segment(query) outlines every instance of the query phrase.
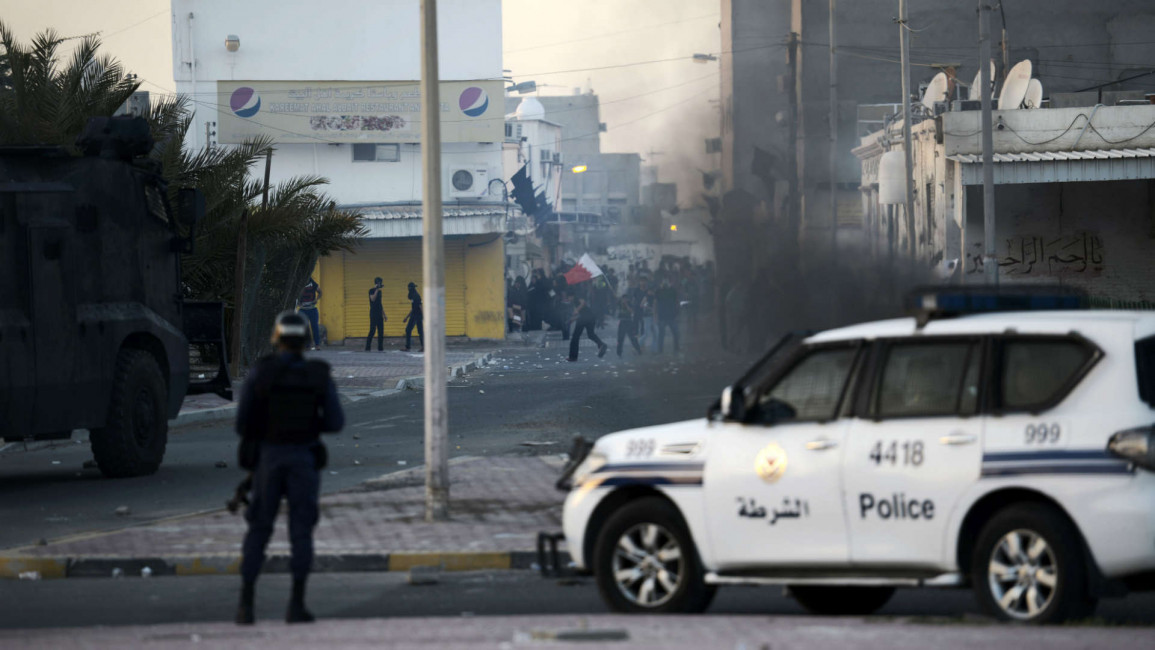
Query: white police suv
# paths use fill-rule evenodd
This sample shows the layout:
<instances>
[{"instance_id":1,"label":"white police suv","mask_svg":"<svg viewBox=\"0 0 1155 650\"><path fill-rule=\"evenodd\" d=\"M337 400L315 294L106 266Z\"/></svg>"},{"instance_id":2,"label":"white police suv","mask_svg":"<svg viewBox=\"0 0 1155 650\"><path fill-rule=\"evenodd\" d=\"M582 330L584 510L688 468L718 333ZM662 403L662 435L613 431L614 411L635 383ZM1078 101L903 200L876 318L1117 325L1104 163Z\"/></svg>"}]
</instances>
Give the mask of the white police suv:
<instances>
[{"instance_id":1,"label":"white police suv","mask_svg":"<svg viewBox=\"0 0 1155 650\"><path fill-rule=\"evenodd\" d=\"M973 587L984 610L1004 620L1050 622L1090 615L1099 598L1155 586L1155 313L1055 309L1070 304L1070 296L983 294L961 291L915 296L924 308L919 317L857 325L782 342L728 389L705 419L620 432L603 437L564 477L564 539L577 567L594 572L600 593L611 608L627 612L697 612L707 608L719 584L782 584L810 611L827 614L868 614L884 605L898 586Z\"/></svg>"}]
</instances>

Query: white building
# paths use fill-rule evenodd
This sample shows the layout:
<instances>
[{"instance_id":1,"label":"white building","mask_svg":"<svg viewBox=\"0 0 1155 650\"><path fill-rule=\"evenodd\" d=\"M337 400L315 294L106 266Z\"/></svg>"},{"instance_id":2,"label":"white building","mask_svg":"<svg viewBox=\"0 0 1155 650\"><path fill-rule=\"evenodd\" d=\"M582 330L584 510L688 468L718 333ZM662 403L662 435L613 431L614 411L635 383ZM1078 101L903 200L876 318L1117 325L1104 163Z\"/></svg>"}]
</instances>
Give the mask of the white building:
<instances>
[{"instance_id":1,"label":"white building","mask_svg":"<svg viewBox=\"0 0 1155 650\"><path fill-rule=\"evenodd\" d=\"M511 220L511 228L514 238L507 246L507 274L511 276L521 275L528 278L533 265L545 263L544 252L535 236L537 222L551 218L553 211L558 210L561 203L561 179L564 162L560 149L562 144L562 125L545 119L545 109L537 98L530 96L521 100L514 112L506 116L506 142L504 158L504 178L509 182L523 167L536 195L546 205L539 208L539 213L531 217L522 216L520 209L515 208L517 216Z\"/></svg>"},{"instance_id":2,"label":"white building","mask_svg":"<svg viewBox=\"0 0 1155 650\"><path fill-rule=\"evenodd\" d=\"M993 138L997 263L1000 282L1057 283L1085 289L1095 305L1155 308L1155 259L1151 254L1155 223L1155 105L1095 105L1093 97L1085 105L1060 108L995 110ZM901 119L863 138L854 152L861 161L866 254L880 261L915 258L917 266L955 283L985 283L980 110L949 111L912 125L913 211L907 216L900 204L885 204L889 175L882 162L884 152L902 152ZM898 170L895 197L906 193Z\"/></svg>"},{"instance_id":3,"label":"white building","mask_svg":"<svg viewBox=\"0 0 1155 650\"><path fill-rule=\"evenodd\" d=\"M273 183L306 174L329 178L327 192L339 205L362 212L370 237L357 253L321 260L318 279L325 290L320 310L332 340L369 331L365 294L375 275L386 279L386 304L388 336L400 335L407 281L421 283L420 248L422 191L419 0L331 0L321 3L298 0L172 0L174 78L179 92L191 98L196 113L189 137L191 146L227 146L261 133L277 140L271 175ZM501 0L441 0L438 8L443 198L445 202L447 334L487 338L503 336L504 286L501 280L502 240L505 212L502 177L503 116Z\"/></svg>"}]
</instances>

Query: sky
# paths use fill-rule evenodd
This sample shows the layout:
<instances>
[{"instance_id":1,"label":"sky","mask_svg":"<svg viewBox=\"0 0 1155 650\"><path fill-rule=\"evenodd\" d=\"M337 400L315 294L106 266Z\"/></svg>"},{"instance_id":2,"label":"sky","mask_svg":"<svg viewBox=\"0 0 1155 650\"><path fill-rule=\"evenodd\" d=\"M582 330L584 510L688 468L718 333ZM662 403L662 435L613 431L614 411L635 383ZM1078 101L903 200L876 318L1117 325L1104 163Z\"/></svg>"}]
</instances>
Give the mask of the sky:
<instances>
[{"instance_id":1,"label":"sky","mask_svg":"<svg viewBox=\"0 0 1155 650\"><path fill-rule=\"evenodd\" d=\"M541 95L573 94L574 88L591 89L599 95L608 130L602 137L603 152L640 152L647 163L659 164L659 180L679 182L679 202L686 206L701 188L698 170L711 164L704 152L704 138L717 136L719 120L717 105L719 91L718 62L694 63L693 53L717 53L720 49L719 14L720 0L502 0L504 68L512 71L515 81L536 80ZM148 81L143 89L173 91L169 0L0 0L0 20L23 41L48 27L67 37L99 32L106 52L120 60L128 70ZM576 73L565 70L600 68Z\"/></svg>"}]
</instances>

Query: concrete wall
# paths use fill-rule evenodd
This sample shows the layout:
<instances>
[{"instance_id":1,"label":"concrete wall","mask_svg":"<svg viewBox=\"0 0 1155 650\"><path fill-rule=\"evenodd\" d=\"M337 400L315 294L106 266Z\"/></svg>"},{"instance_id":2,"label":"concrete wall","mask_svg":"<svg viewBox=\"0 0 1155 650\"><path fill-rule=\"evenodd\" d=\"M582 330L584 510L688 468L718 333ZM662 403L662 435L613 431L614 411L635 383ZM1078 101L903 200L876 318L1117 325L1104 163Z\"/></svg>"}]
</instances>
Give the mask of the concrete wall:
<instances>
[{"instance_id":1,"label":"concrete wall","mask_svg":"<svg viewBox=\"0 0 1155 650\"><path fill-rule=\"evenodd\" d=\"M1093 296L1123 301L1155 301L1155 258L1151 254L1155 238L1151 210L1154 188L1151 181L1124 181L997 186L996 192L999 274L1002 281L1037 283L1059 283L1082 288ZM983 282L981 259L983 244L981 187L970 188L966 224L966 258L962 273L965 282Z\"/></svg>"}]
</instances>

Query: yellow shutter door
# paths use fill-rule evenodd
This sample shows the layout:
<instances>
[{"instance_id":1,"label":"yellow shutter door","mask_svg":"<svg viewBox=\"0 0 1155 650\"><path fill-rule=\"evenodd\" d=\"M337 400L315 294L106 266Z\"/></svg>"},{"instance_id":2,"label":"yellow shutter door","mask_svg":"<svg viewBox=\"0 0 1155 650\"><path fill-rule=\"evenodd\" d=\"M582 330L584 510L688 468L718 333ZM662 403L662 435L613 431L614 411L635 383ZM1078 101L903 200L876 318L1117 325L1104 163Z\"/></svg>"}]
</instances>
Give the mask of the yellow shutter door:
<instances>
[{"instance_id":1,"label":"yellow shutter door","mask_svg":"<svg viewBox=\"0 0 1155 650\"><path fill-rule=\"evenodd\" d=\"M383 307L388 320L385 325L386 336L403 336L405 324L401 321L409 313L410 305L407 296L408 282L415 282L424 300L426 296L422 280L422 262L421 239L367 239L354 252L346 254L344 263L345 285L345 315L346 337L363 338L370 332L368 293L376 276L383 279ZM446 240L446 335L462 337L465 333L465 305L464 240Z\"/></svg>"}]
</instances>

